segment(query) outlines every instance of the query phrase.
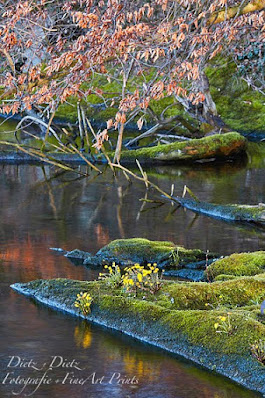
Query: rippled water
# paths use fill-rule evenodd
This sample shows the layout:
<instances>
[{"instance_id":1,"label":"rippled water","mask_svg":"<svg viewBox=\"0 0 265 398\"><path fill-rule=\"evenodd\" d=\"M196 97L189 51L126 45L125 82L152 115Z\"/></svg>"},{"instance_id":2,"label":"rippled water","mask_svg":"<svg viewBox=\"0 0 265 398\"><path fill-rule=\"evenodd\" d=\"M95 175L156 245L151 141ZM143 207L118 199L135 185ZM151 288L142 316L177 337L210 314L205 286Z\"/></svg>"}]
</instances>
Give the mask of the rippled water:
<instances>
[{"instance_id":1,"label":"rippled water","mask_svg":"<svg viewBox=\"0 0 265 398\"><path fill-rule=\"evenodd\" d=\"M94 279L97 273L81 266L74 266L65 258L52 253L48 247L61 247L68 250L78 248L95 253L102 246L117 238L143 237L159 240L169 240L187 247L206 249L224 254L239 251L265 249L265 231L220 221L180 209L175 210L169 203L151 210L154 204L144 204L137 199L144 197L145 190L143 185L136 183L129 185L122 179L115 182L110 174L105 174L95 180L80 178L70 173L56 173L52 168L26 165L0 165L0 274L1 290L0 294L1 310L1 374L0 397L23 396L31 394L35 387L29 386L22 392L22 386L9 383L12 376L28 377L39 376L44 372L26 368L7 368L9 356L18 356L28 360L32 359L41 367L50 362L52 356L64 357L64 361L78 361L81 369L57 367L51 373L52 383L40 386L32 396L39 397L130 397L197 398L254 397L259 395L247 391L223 378L210 373L163 351L141 343L123 335L51 310L39 305L12 291L8 286L14 282L25 282L34 279L64 277L76 279ZM203 200L219 203L258 203L264 201L264 165L252 159L248 164L227 164L214 167L209 165L205 166L149 169L148 173L151 179L168 192L174 183L176 194L180 194L185 183ZM128 379L137 378L138 384L121 384L116 381L120 373L120 378ZM83 385L71 384L70 380L85 378L90 375L90 379ZM148 198L158 197L154 193L149 192ZM63 385L62 381L69 370L69 376ZM95 383L95 379L103 377L102 382ZM5 379L8 372L12 373Z\"/></svg>"}]
</instances>

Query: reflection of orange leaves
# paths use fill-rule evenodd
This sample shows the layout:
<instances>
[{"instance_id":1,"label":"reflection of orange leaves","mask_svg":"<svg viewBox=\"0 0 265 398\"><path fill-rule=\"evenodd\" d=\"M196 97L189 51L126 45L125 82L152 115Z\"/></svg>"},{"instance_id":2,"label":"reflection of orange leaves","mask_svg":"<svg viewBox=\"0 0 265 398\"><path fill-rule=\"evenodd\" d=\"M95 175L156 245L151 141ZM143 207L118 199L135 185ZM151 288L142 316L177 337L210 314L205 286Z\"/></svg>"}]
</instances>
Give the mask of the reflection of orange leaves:
<instances>
[{"instance_id":1,"label":"reflection of orange leaves","mask_svg":"<svg viewBox=\"0 0 265 398\"><path fill-rule=\"evenodd\" d=\"M103 227L102 224L96 224L95 227L95 234L97 238L97 240L98 246L102 247L109 243L110 239L109 235L108 230Z\"/></svg>"},{"instance_id":2,"label":"reflection of orange leaves","mask_svg":"<svg viewBox=\"0 0 265 398\"><path fill-rule=\"evenodd\" d=\"M50 246L50 242L54 240L54 238L46 235L44 234L36 240L28 235L26 239L22 241L14 237L13 240L9 240L7 247L1 247L0 258L3 262L5 266L9 266L17 272L19 270L22 280L30 280L42 278L45 279L49 279L61 276L73 279L84 279L85 275L85 270L82 268L77 269L72 267L67 261L64 262L64 258L59 259L66 265L63 267L62 274L58 269L58 257L47 248Z\"/></svg>"}]
</instances>

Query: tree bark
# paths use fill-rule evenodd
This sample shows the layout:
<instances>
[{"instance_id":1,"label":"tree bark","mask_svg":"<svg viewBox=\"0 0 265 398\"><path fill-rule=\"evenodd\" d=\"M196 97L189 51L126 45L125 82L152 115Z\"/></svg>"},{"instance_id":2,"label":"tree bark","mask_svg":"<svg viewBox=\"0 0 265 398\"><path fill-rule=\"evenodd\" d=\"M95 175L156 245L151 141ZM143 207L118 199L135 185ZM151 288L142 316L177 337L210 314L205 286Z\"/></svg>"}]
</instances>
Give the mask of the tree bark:
<instances>
[{"instance_id":1,"label":"tree bark","mask_svg":"<svg viewBox=\"0 0 265 398\"><path fill-rule=\"evenodd\" d=\"M124 123L121 123L119 130L119 133L116 147L115 154L113 161L114 164L115 162L119 164L121 155L122 145L123 136L124 128Z\"/></svg>"}]
</instances>

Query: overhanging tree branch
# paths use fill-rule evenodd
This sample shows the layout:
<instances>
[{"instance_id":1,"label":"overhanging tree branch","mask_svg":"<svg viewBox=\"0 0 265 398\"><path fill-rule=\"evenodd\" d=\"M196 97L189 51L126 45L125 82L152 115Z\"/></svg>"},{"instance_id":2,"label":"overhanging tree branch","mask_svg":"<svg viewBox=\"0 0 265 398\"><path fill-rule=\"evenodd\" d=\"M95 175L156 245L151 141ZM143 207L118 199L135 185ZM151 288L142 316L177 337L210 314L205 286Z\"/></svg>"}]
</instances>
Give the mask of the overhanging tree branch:
<instances>
[{"instance_id":1,"label":"overhanging tree branch","mask_svg":"<svg viewBox=\"0 0 265 398\"><path fill-rule=\"evenodd\" d=\"M242 4L231 7L225 8L221 10L216 12L211 16L210 17L208 21L208 24L215 24L220 23L238 16L250 13L257 11L260 11L265 8L265 0L253 0L251 1L245 2L245 5L241 6L241 5Z\"/></svg>"}]
</instances>

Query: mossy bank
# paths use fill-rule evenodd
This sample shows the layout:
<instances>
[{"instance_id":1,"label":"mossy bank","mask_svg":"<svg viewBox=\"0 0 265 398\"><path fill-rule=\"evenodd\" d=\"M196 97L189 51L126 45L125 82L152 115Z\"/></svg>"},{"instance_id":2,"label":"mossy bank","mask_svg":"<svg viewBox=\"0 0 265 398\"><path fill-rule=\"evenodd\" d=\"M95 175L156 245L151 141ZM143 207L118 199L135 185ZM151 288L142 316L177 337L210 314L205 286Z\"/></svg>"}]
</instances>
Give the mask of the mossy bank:
<instances>
[{"instance_id":1,"label":"mossy bank","mask_svg":"<svg viewBox=\"0 0 265 398\"><path fill-rule=\"evenodd\" d=\"M45 280L38 280L27 283L20 283L12 285L13 289L57 310L62 310L74 315L83 317L90 321L121 331L131 336L160 347L189 359L209 369L226 376L248 388L265 394L265 368L251 355L250 346L260 340L264 340L265 330L265 318L260 312L260 302L265 299L265 273L258 276L243 277L228 281L208 283L174 282L164 281L162 289L155 295L147 294L134 297L126 295L118 288L111 288L103 281L86 282L63 279ZM83 316L74 305L77 294L81 292L89 292L93 299L90 315Z\"/></svg>"}]
</instances>

